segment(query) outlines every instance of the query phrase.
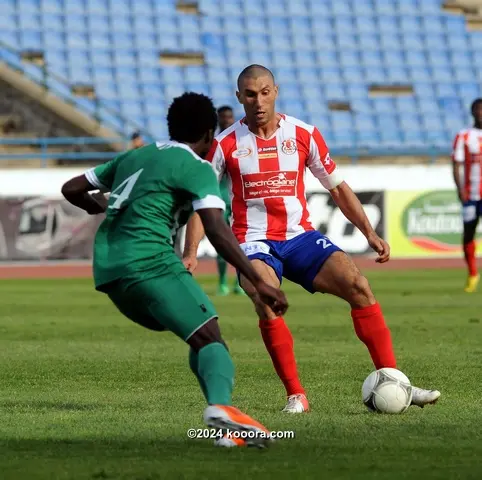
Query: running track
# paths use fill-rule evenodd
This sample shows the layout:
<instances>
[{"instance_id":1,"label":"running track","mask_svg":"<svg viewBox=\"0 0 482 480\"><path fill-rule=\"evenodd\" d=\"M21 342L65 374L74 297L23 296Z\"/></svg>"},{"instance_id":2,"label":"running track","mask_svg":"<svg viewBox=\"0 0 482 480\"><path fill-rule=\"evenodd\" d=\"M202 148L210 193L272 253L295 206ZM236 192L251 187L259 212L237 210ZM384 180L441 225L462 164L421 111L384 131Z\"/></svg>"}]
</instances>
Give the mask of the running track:
<instances>
[{"instance_id":1,"label":"running track","mask_svg":"<svg viewBox=\"0 0 482 480\"><path fill-rule=\"evenodd\" d=\"M91 264L87 262L52 262L42 263L16 263L0 264L0 279L29 278L88 278L92 276ZM354 258L360 269L365 270L375 270L379 271L394 270L427 269L435 269L464 268L463 259L393 259L383 265L376 264L373 258L365 258ZM195 274L216 274L216 264L215 260L201 260Z\"/></svg>"}]
</instances>

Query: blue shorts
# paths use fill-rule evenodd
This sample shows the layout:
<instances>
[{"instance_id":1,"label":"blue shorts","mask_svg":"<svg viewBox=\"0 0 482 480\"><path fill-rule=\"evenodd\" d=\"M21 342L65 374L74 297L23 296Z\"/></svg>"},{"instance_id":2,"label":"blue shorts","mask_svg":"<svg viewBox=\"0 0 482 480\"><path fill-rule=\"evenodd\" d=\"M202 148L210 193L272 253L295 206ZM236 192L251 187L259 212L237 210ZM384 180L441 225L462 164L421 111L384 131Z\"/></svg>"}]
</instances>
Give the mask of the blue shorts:
<instances>
[{"instance_id":1,"label":"blue shorts","mask_svg":"<svg viewBox=\"0 0 482 480\"><path fill-rule=\"evenodd\" d=\"M284 241L262 240L247 242L240 246L250 260L259 259L274 269L281 284L283 277L301 286L310 293L314 293L313 282L321 267L334 252L342 250L334 244L325 236L318 231L310 231L299 235L293 239Z\"/></svg>"},{"instance_id":2,"label":"blue shorts","mask_svg":"<svg viewBox=\"0 0 482 480\"><path fill-rule=\"evenodd\" d=\"M462 211L463 213L463 222L468 223L472 222L478 219L482 214L482 200L472 200L464 203Z\"/></svg>"}]
</instances>

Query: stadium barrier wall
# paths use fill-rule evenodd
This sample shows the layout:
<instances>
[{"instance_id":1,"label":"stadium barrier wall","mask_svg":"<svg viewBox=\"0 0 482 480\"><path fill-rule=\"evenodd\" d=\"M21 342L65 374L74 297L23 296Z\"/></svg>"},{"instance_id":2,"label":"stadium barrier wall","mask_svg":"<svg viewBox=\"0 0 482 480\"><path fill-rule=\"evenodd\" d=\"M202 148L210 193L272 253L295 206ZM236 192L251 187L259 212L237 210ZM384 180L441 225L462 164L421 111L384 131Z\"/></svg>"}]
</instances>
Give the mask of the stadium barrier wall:
<instances>
[{"instance_id":1,"label":"stadium barrier wall","mask_svg":"<svg viewBox=\"0 0 482 480\"><path fill-rule=\"evenodd\" d=\"M343 166L343 175L360 199L371 222L378 234L390 242L393 258L461 257L460 241L462 229L461 208L454 190L450 165L378 166ZM4 170L0 177L0 260L91 259L92 241L102 216L89 216L64 200L60 193L61 185L71 177L85 172L78 169L63 168L59 169L20 170ZM365 255L372 253L362 234L347 221L330 196L309 172L306 179L308 203L313 225L351 255ZM204 238L199 251L200 257L212 257L216 254L209 241ZM184 231L180 231L177 244L178 248L183 246Z\"/></svg>"}]
</instances>

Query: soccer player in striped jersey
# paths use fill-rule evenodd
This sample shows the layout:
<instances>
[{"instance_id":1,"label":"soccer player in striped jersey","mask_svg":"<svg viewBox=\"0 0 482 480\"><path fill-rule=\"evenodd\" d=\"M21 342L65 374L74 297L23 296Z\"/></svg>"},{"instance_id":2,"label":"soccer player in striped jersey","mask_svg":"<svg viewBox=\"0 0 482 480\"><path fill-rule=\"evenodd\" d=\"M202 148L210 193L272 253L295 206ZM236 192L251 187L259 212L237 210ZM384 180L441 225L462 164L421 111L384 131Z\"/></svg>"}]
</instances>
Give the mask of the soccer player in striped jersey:
<instances>
[{"instance_id":1,"label":"soccer player in striped jersey","mask_svg":"<svg viewBox=\"0 0 482 480\"><path fill-rule=\"evenodd\" d=\"M305 176L307 167L329 192L342 212L365 236L370 246L378 254L377 263L386 263L390 256L389 245L374 231L357 197L343 179L341 172L331 157L325 141L317 128L291 116L277 113L275 105L278 89L271 71L261 65L251 65L242 71L238 79L238 100L244 106L245 117L217 136L207 158L211 162L219 178L227 174L230 188L233 217L232 229L241 247L263 279L274 286L279 286L284 277L300 285L310 293L328 293L345 300L350 306L354 329L358 337L367 347L375 368L397 367L390 331L386 324L382 310L373 293L368 282L349 257L327 237L316 230L310 220L305 191ZM309 403L297 372L292 335L282 316L277 315L263 303L248 280L240 274L241 285L252 301L258 316L261 335L272 360L274 367L286 390L287 403L283 410L289 413L301 413L309 410ZM192 218L184 254L184 264L192 271L196 264L196 251L203 234L200 220L194 214ZM412 404L422 407L437 400L441 392L414 387Z\"/></svg>"},{"instance_id":2,"label":"soccer player in striped jersey","mask_svg":"<svg viewBox=\"0 0 482 480\"><path fill-rule=\"evenodd\" d=\"M482 106L482 98L478 98L472 103L471 112L474 119L473 127L462 130L458 133L454 141L452 154L453 168L453 175L459 198L462 204L463 220L463 236L462 240L465 260L468 268L468 276L465 288L465 292L472 293L476 291L480 278L477 267L475 235L482 209ZM463 175L460 174L463 169Z\"/></svg>"}]
</instances>

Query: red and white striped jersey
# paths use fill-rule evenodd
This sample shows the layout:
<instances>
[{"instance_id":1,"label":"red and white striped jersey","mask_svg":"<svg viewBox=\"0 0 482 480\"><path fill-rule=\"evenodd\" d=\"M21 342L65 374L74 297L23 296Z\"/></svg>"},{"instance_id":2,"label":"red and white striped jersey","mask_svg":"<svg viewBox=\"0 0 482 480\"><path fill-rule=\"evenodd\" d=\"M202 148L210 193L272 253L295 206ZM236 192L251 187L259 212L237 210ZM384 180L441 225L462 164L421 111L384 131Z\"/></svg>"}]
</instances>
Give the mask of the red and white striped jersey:
<instances>
[{"instance_id":1,"label":"red and white striped jersey","mask_svg":"<svg viewBox=\"0 0 482 480\"><path fill-rule=\"evenodd\" d=\"M454 140L452 156L452 160L463 165L464 188L469 200L480 200L482 197L482 129L470 128L459 132Z\"/></svg>"},{"instance_id":2,"label":"red and white striped jersey","mask_svg":"<svg viewBox=\"0 0 482 480\"><path fill-rule=\"evenodd\" d=\"M335 188L342 180L336 165L331 158L326 144L318 129L290 116L281 115L279 127L270 139L263 139L251 133L244 119L240 120L216 137L207 159L212 162L213 167L219 178L226 174L228 179L232 210L232 229L239 243L264 239L273 240L288 240L306 231L314 230L307 207L305 184L306 167L310 170L326 189Z\"/></svg>"}]
</instances>

